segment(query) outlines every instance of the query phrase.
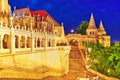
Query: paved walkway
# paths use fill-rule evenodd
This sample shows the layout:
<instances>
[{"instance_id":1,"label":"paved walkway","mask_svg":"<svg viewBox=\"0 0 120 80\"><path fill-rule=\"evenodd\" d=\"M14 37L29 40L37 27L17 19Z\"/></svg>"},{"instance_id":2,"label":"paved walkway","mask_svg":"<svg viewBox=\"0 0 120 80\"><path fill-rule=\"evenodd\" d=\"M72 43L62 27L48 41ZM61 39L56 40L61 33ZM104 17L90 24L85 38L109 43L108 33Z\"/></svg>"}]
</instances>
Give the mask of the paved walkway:
<instances>
[{"instance_id":1,"label":"paved walkway","mask_svg":"<svg viewBox=\"0 0 120 80\"><path fill-rule=\"evenodd\" d=\"M41 80L75 80L79 77L83 78L88 77L89 77L89 80L93 80L93 78L95 75L91 73L86 70L85 65L80 52L77 46L72 46L72 48L70 52L69 63L70 67L69 65L70 70L68 74L60 77L47 77ZM100 79L98 80L102 80L104 79Z\"/></svg>"}]
</instances>

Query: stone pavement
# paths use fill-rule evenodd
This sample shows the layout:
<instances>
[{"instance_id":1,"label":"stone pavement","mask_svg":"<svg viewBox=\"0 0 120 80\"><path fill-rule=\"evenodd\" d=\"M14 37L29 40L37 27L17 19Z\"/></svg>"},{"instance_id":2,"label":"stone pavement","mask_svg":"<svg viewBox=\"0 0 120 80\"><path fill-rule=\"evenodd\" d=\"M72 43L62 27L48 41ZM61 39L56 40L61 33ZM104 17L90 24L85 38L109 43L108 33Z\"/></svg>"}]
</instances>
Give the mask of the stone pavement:
<instances>
[{"instance_id":1,"label":"stone pavement","mask_svg":"<svg viewBox=\"0 0 120 80\"><path fill-rule=\"evenodd\" d=\"M68 74L60 77L51 77L53 76L47 77L41 80L77 80L78 77L84 78L89 77L89 80L93 80L93 76L94 78L95 74L93 74L87 71L85 67L85 64L83 60L80 52L77 46L72 46L70 53L69 60L69 66L70 64L69 68L70 70ZM105 79L99 78L99 80L103 80Z\"/></svg>"}]
</instances>

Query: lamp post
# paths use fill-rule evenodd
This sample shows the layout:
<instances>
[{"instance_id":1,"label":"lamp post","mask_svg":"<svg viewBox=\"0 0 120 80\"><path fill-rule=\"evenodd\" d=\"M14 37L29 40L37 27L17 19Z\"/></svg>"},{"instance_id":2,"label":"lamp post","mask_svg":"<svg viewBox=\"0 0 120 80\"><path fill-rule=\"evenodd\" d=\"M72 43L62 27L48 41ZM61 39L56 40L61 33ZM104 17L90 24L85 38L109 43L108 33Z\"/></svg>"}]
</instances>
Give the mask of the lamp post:
<instances>
[{"instance_id":1,"label":"lamp post","mask_svg":"<svg viewBox=\"0 0 120 80\"><path fill-rule=\"evenodd\" d=\"M72 28L70 32L73 34L74 32L74 30Z\"/></svg>"},{"instance_id":2,"label":"lamp post","mask_svg":"<svg viewBox=\"0 0 120 80\"><path fill-rule=\"evenodd\" d=\"M92 49L90 48L88 48L88 51L86 55L86 68L87 70L90 66L90 61L89 63L90 59L90 54Z\"/></svg>"},{"instance_id":3,"label":"lamp post","mask_svg":"<svg viewBox=\"0 0 120 80\"><path fill-rule=\"evenodd\" d=\"M99 78L99 76L95 76L94 78L93 76L93 80L98 80Z\"/></svg>"},{"instance_id":4,"label":"lamp post","mask_svg":"<svg viewBox=\"0 0 120 80\"><path fill-rule=\"evenodd\" d=\"M92 49L90 48L88 48L88 52L90 53Z\"/></svg>"}]
</instances>

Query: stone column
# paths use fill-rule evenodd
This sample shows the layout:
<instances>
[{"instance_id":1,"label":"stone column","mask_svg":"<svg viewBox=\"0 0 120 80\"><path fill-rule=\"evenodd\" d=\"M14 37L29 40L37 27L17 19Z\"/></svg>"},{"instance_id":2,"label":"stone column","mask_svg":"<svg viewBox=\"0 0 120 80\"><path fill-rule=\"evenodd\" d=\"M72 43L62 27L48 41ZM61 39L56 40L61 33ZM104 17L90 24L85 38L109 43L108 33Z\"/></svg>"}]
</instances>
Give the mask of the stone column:
<instances>
[{"instance_id":1,"label":"stone column","mask_svg":"<svg viewBox=\"0 0 120 80\"><path fill-rule=\"evenodd\" d=\"M35 45L36 43L36 49L38 47L37 44L37 37L35 43L36 41Z\"/></svg>"},{"instance_id":2,"label":"stone column","mask_svg":"<svg viewBox=\"0 0 120 80\"><path fill-rule=\"evenodd\" d=\"M10 53L15 54L15 37L13 27L12 25L10 32Z\"/></svg>"},{"instance_id":3,"label":"stone column","mask_svg":"<svg viewBox=\"0 0 120 80\"><path fill-rule=\"evenodd\" d=\"M3 49L3 35L0 35L0 49Z\"/></svg>"},{"instance_id":4,"label":"stone column","mask_svg":"<svg viewBox=\"0 0 120 80\"><path fill-rule=\"evenodd\" d=\"M41 38L40 41L40 48L41 46L42 42L41 44L42 40Z\"/></svg>"},{"instance_id":5,"label":"stone column","mask_svg":"<svg viewBox=\"0 0 120 80\"><path fill-rule=\"evenodd\" d=\"M25 35L25 41L24 45L25 43L25 48L27 48L26 45L26 39L27 39Z\"/></svg>"},{"instance_id":6,"label":"stone column","mask_svg":"<svg viewBox=\"0 0 120 80\"><path fill-rule=\"evenodd\" d=\"M34 39L33 30L31 33L31 51L34 52Z\"/></svg>"}]
</instances>

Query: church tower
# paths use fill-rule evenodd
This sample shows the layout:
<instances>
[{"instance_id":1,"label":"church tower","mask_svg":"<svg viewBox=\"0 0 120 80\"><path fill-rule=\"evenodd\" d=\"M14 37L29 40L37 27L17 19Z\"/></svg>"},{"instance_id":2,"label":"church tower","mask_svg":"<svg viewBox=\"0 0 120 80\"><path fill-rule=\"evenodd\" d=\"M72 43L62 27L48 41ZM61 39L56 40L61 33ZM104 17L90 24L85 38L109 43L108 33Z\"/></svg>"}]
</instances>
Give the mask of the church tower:
<instances>
[{"instance_id":1,"label":"church tower","mask_svg":"<svg viewBox=\"0 0 120 80\"><path fill-rule=\"evenodd\" d=\"M89 24L87 29L86 30L86 34L90 36L96 36L98 31L96 27L93 15L92 13L91 16Z\"/></svg>"},{"instance_id":2,"label":"church tower","mask_svg":"<svg viewBox=\"0 0 120 80\"><path fill-rule=\"evenodd\" d=\"M8 26L10 14L10 7L8 3L8 0L0 0L0 21L2 21L4 26L5 25L7 24Z\"/></svg>"},{"instance_id":3,"label":"church tower","mask_svg":"<svg viewBox=\"0 0 120 80\"><path fill-rule=\"evenodd\" d=\"M98 35L106 35L106 32L103 26L103 24L101 20L100 23L98 30Z\"/></svg>"}]
</instances>

